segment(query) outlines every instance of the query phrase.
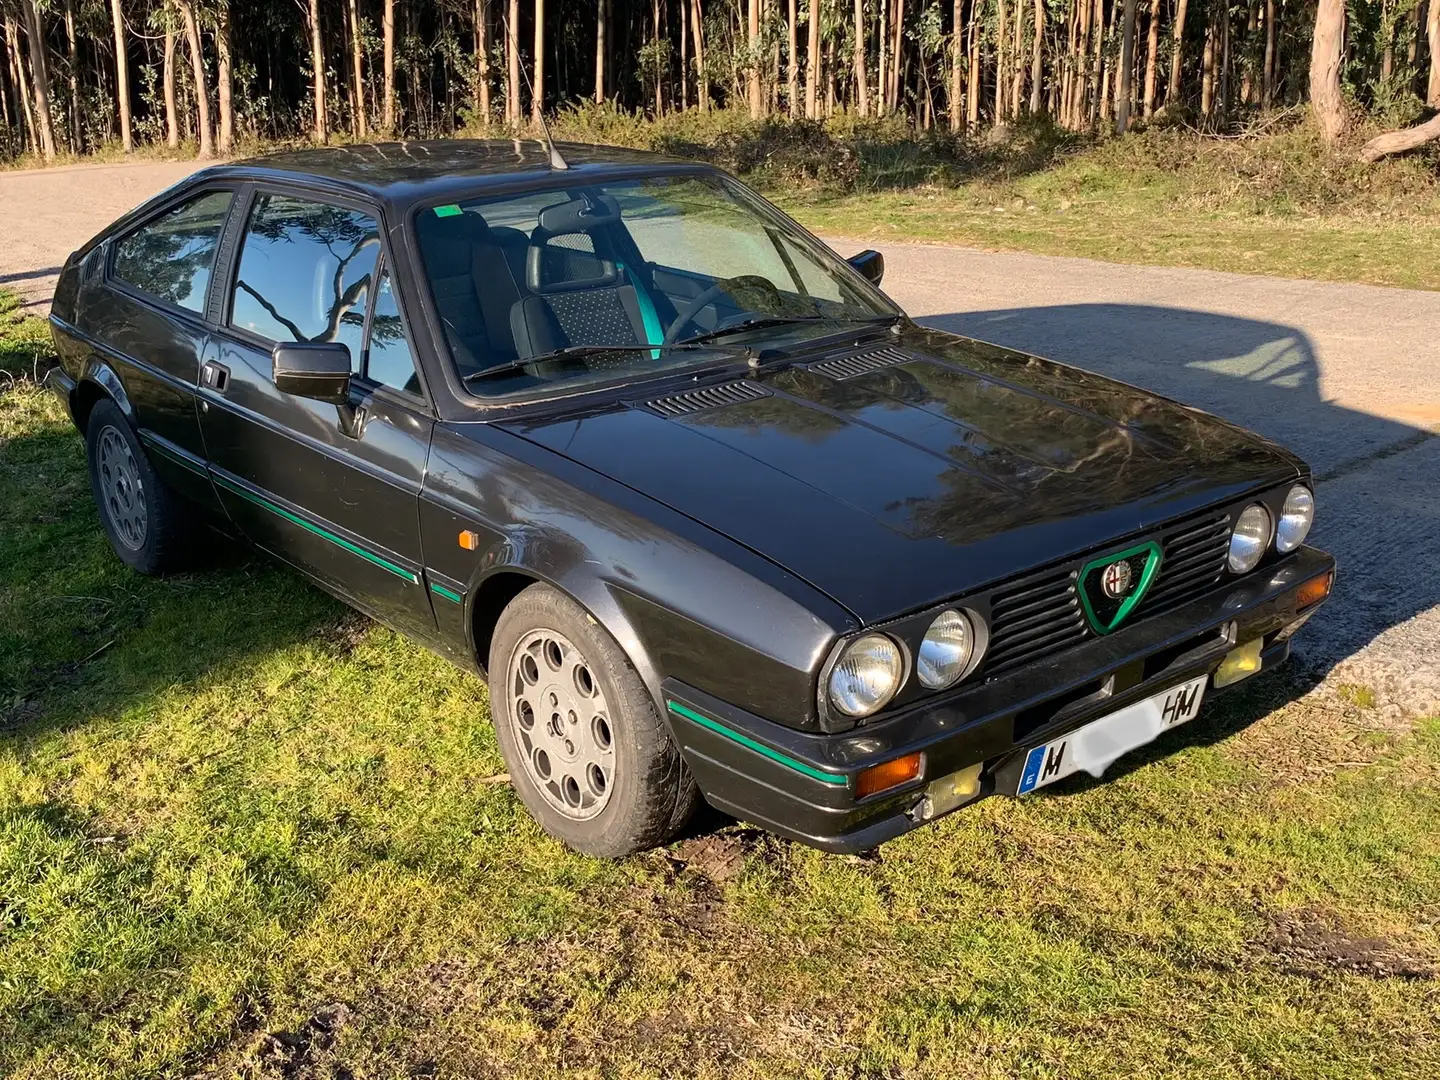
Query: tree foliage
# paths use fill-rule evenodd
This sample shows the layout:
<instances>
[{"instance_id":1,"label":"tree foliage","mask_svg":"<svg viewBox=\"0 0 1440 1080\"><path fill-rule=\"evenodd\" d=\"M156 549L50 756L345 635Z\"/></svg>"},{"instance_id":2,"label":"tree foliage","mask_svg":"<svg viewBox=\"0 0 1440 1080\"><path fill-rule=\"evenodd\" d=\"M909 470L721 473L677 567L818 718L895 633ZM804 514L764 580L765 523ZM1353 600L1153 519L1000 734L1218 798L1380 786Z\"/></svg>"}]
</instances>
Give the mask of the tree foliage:
<instances>
[{"instance_id":1,"label":"tree foliage","mask_svg":"<svg viewBox=\"0 0 1440 1080\"><path fill-rule=\"evenodd\" d=\"M1132 0L1128 19L1125 0L821 0L782 0L270 0L0 0L4 46L0 72L0 157L159 142L169 133L201 148L307 139L444 136L465 129L497 132L530 124L537 103L547 111L585 100L653 114L720 106L749 109L753 116L800 115L830 116L838 111L901 116L919 127L977 131L1038 115L1072 130L1091 131L1156 117L1209 130L1234 130L1267 111L1314 101L1324 131L1338 133L1357 110L1394 126L1422 123L1440 103L1440 0ZM817 45L809 41L812 16L818 21Z\"/></svg>"}]
</instances>

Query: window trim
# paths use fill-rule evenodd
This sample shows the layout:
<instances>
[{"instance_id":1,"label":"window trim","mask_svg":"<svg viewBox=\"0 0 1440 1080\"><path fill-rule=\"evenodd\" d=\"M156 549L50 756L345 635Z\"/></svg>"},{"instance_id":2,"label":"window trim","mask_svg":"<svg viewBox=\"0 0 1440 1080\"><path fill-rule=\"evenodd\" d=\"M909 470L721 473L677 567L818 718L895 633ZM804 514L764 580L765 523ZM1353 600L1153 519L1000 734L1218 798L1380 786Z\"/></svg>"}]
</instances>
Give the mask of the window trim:
<instances>
[{"instance_id":1,"label":"window trim","mask_svg":"<svg viewBox=\"0 0 1440 1080\"><path fill-rule=\"evenodd\" d=\"M222 271L225 239L232 226L236 206L241 200L243 183L218 182L202 183L179 192L123 232L107 239L104 261L104 282L111 290L166 313L208 326L211 298ZM218 233L205 293L199 311L188 308L151 293L120 277L115 268L119 246L126 239L183 206L200 198L220 192L230 193L231 198L225 219Z\"/></svg>"},{"instance_id":2,"label":"window trim","mask_svg":"<svg viewBox=\"0 0 1440 1080\"><path fill-rule=\"evenodd\" d=\"M385 213L379 203L281 181L249 180L244 183L243 197L232 204L231 228L235 232L233 249L229 251L223 275L216 275L213 280L219 290L209 322L213 331L268 354L278 342L230 323L233 296L250 215L261 195L273 194L357 211L370 215L377 225L379 245L375 276L382 265L394 265ZM418 394L374 382L363 376L352 376L352 382L363 397L378 394L393 399L396 404L434 416L434 404L415 346L415 340L399 289L391 286L405 331L420 388ZM370 289L362 338L362 356L367 349L374 289Z\"/></svg>"}]
</instances>

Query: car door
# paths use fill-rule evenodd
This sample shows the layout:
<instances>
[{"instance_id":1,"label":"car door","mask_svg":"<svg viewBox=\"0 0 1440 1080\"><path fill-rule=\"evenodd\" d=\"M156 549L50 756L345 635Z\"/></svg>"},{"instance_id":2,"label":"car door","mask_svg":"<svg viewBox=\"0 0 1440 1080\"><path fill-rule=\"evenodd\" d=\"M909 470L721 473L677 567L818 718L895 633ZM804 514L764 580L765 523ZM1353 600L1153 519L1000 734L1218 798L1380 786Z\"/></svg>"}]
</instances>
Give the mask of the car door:
<instances>
[{"instance_id":1,"label":"car door","mask_svg":"<svg viewBox=\"0 0 1440 1080\"><path fill-rule=\"evenodd\" d=\"M291 562L349 601L400 628L433 634L434 621L424 580L417 504L434 420L413 360L409 334L386 265L378 211L373 207L298 190L257 186L246 193L244 209L234 222L238 249L229 272L213 358L201 373L201 423L217 491L231 517L255 544ZM351 393L347 404L337 405L280 392L272 377L271 347L285 341L342 342L352 356Z\"/></svg>"},{"instance_id":2,"label":"car door","mask_svg":"<svg viewBox=\"0 0 1440 1080\"><path fill-rule=\"evenodd\" d=\"M76 312L79 332L119 378L140 437L158 474L167 484L205 506L219 510L205 467L206 454L199 428L195 396L201 363L210 345L206 314L214 267L236 191L232 186L188 190L115 239L99 255L104 267L102 283L82 285Z\"/></svg>"}]
</instances>

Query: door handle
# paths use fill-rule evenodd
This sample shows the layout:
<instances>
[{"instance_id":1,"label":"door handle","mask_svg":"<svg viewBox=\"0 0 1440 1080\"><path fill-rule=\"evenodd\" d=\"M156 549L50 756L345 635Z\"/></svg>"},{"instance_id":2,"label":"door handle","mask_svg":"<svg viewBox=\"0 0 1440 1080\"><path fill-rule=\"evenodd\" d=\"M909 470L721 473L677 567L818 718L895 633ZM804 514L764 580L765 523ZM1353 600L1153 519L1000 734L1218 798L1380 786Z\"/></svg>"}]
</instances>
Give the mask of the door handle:
<instances>
[{"instance_id":1,"label":"door handle","mask_svg":"<svg viewBox=\"0 0 1440 1080\"><path fill-rule=\"evenodd\" d=\"M202 386L220 393L224 392L228 386L231 371L225 366L214 362L207 362L202 365L201 372L201 382Z\"/></svg>"}]
</instances>

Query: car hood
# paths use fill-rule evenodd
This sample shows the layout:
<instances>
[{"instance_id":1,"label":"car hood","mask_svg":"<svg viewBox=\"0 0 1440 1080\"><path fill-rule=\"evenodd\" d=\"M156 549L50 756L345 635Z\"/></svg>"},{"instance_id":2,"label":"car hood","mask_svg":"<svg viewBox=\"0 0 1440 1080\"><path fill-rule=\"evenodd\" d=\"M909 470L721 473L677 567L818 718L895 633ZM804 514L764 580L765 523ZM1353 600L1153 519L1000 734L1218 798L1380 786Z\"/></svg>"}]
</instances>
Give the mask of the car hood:
<instances>
[{"instance_id":1,"label":"car hood","mask_svg":"<svg viewBox=\"0 0 1440 1080\"><path fill-rule=\"evenodd\" d=\"M796 365L731 383L697 382L695 391L504 423L507 429L614 479L724 534L820 589L866 624L924 607L1038 566L1142 533L1186 513L1297 477L1300 461L1276 445L1210 415L1088 372L956 336L912 327L877 343L839 349Z\"/></svg>"}]
</instances>

